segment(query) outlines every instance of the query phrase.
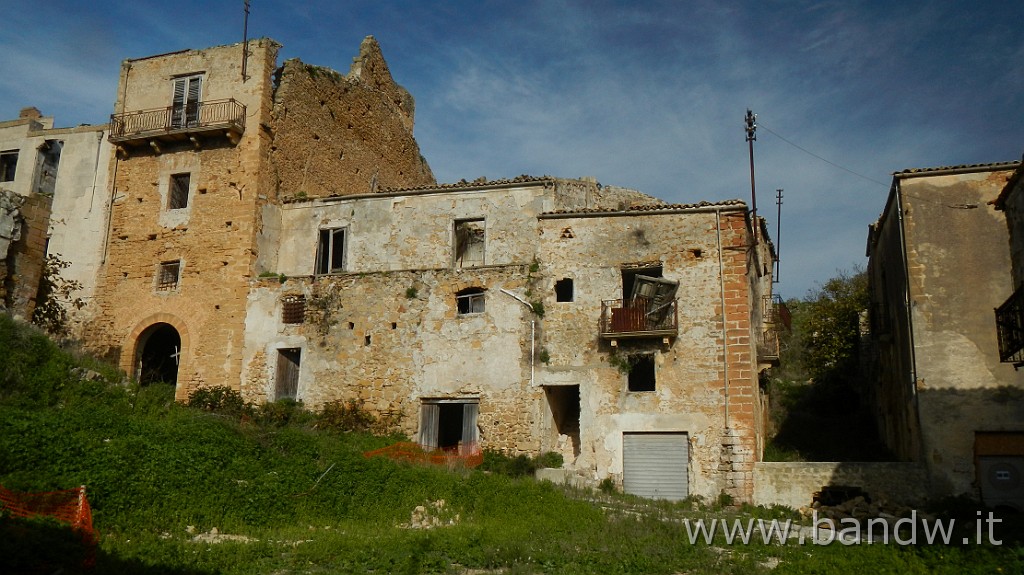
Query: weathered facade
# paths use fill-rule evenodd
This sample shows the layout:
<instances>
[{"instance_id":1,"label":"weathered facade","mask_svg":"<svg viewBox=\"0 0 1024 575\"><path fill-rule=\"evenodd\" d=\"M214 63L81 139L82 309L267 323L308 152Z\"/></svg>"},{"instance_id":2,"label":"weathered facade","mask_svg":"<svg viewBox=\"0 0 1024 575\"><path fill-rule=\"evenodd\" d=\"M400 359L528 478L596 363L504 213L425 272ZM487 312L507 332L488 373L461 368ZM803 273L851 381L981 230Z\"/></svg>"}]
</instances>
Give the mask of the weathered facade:
<instances>
[{"instance_id":1,"label":"weathered facade","mask_svg":"<svg viewBox=\"0 0 1024 575\"><path fill-rule=\"evenodd\" d=\"M106 125L53 129L53 118L43 116L34 108L26 108L16 120L0 122L0 189L4 195L0 229L0 259L3 263L4 303L17 316L27 318L32 316L46 253L51 254L70 264L61 274L65 279L77 282L82 286L72 296L87 302L94 296L95 271L101 259L106 223L107 166L110 156ZM86 309L73 317L81 322L90 311Z\"/></svg>"},{"instance_id":2,"label":"weathered facade","mask_svg":"<svg viewBox=\"0 0 1024 575\"><path fill-rule=\"evenodd\" d=\"M630 486L629 458L656 447L645 442L677 442L688 456L678 474L660 486L667 496L716 495L723 490L749 500L753 462L761 456L764 400L758 379L758 310L770 287L770 245L754 241L748 212L743 202L672 206L635 192L603 188L594 182L523 177L516 180L430 187L316 199L299 198L281 205L277 272L288 280L260 280L249 294L242 387L246 396L268 400L294 396L314 406L333 400L360 399L371 409L400 416L405 432L427 445L446 448L474 442L517 453L561 451L570 468L592 483L609 476ZM637 285L657 285L671 291L662 310L630 309ZM465 247L462 231L471 225L476 245ZM646 479L642 462L632 470L639 485Z\"/></svg>"},{"instance_id":3,"label":"weathered facade","mask_svg":"<svg viewBox=\"0 0 1024 575\"><path fill-rule=\"evenodd\" d=\"M173 380L180 400L200 386L231 385L251 401L295 398L314 408L335 400L358 399L374 413L390 415L423 446L450 449L482 446L517 453L561 452L568 472L591 484L609 477L634 493L668 498L729 493L744 501L752 496L753 465L761 455L766 403L758 375L779 359L771 333L771 272L774 255L762 221L754 221L742 200L674 206L633 190L547 177L438 185L413 138L413 98L392 79L376 41L366 38L347 75L292 60L276 66L277 45L271 39L124 61L110 127L93 128L95 185L66 198L55 194L53 220L95 208L96 221L50 237L69 248L80 237L89 298L81 332L84 342L143 383Z\"/></svg>"},{"instance_id":4,"label":"weathered facade","mask_svg":"<svg viewBox=\"0 0 1024 575\"><path fill-rule=\"evenodd\" d=\"M926 463L933 495L967 494L994 502L992 489L1003 490L1007 484L986 483L988 477L1002 477L1003 468L990 468L994 461L1014 463L1016 482L1024 466L1024 379L1011 365L1001 363L992 313L1012 292L1007 225L991 205L1019 162L904 171L895 175L889 198L880 219L871 226L868 247L872 337L878 353L881 374L873 389L882 437L900 459Z\"/></svg>"}]
</instances>

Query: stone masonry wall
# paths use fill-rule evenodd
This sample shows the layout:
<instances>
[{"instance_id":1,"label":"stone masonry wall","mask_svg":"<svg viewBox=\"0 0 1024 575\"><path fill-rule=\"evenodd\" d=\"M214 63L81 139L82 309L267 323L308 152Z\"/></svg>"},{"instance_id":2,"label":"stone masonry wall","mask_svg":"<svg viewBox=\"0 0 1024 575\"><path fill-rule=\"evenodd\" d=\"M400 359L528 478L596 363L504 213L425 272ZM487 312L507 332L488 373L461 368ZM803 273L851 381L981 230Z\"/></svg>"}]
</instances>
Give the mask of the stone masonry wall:
<instances>
[{"instance_id":1,"label":"stone masonry wall","mask_svg":"<svg viewBox=\"0 0 1024 575\"><path fill-rule=\"evenodd\" d=\"M388 188L406 188L435 184L434 177L413 136L414 105L412 96L393 80L376 39L366 37L348 75L295 60L286 61L280 71L280 84L275 93L272 125L273 139L271 157L276 184L275 193L289 196L312 197L369 193Z\"/></svg>"},{"instance_id":2,"label":"stone masonry wall","mask_svg":"<svg viewBox=\"0 0 1024 575\"><path fill-rule=\"evenodd\" d=\"M884 499L907 505L921 503L928 498L928 486L927 471L923 465L915 463L837 462L759 462L753 467L754 481L753 504L758 505L784 505L795 509L812 504L814 494L826 486L860 487L873 499Z\"/></svg>"}]
</instances>

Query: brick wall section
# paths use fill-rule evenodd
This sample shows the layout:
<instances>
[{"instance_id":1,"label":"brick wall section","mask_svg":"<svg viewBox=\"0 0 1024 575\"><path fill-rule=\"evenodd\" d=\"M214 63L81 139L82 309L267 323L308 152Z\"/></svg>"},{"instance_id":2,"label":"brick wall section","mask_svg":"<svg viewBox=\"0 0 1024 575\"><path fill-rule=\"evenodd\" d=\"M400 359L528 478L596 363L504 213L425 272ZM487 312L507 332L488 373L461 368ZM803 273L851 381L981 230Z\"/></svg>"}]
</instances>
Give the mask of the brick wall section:
<instances>
[{"instance_id":1,"label":"brick wall section","mask_svg":"<svg viewBox=\"0 0 1024 575\"><path fill-rule=\"evenodd\" d=\"M367 193L388 188L406 188L435 184L434 177L413 136L414 105L412 96L393 80L376 40L369 36L364 42L348 76L326 68L309 65L297 60L286 61L281 71L280 84L275 93L271 155L277 190L281 195L314 197Z\"/></svg>"},{"instance_id":2,"label":"brick wall section","mask_svg":"<svg viewBox=\"0 0 1024 575\"><path fill-rule=\"evenodd\" d=\"M722 457L719 470L725 477L724 491L742 501L748 501L752 495L753 483L753 466L760 453L757 446L759 426L762 408L756 368L756 342L753 336L751 321L751 259L750 240L745 213L722 213L720 224L723 247L722 251L725 312L725 335L728 347L728 394L725 400L728 404L728 422L721 435ZM721 314L721 303L716 309ZM724 387L725 373L722 377Z\"/></svg>"},{"instance_id":3,"label":"brick wall section","mask_svg":"<svg viewBox=\"0 0 1024 575\"><path fill-rule=\"evenodd\" d=\"M11 304L11 310L14 316L29 321L36 306L36 298L44 266L52 196L34 194L26 197L20 209L20 216L22 220L21 238L12 244L8 254L8 272L10 291L8 295Z\"/></svg>"},{"instance_id":4,"label":"brick wall section","mask_svg":"<svg viewBox=\"0 0 1024 575\"><path fill-rule=\"evenodd\" d=\"M928 492L927 472L924 466L916 463L856 462L759 462L753 468L754 479L753 504L758 505L782 505L794 508L811 505L814 493L829 485L859 487L865 491L874 499L883 498L893 502L909 505L921 503L927 498Z\"/></svg>"}]
</instances>

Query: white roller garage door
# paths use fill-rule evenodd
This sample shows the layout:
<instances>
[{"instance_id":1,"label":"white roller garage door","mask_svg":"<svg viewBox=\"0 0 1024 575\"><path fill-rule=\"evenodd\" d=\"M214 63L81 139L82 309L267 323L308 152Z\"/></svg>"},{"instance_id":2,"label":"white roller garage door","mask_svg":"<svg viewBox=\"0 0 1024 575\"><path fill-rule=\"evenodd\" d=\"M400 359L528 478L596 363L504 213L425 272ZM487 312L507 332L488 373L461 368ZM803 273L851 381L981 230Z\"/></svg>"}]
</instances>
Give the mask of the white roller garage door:
<instances>
[{"instance_id":1,"label":"white roller garage door","mask_svg":"<svg viewBox=\"0 0 1024 575\"><path fill-rule=\"evenodd\" d=\"M623 483L625 492L639 496L658 499L677 500L685 499L688 495L688 436L684 433L637 433L625 432L623 436Z\"/></svg>"}]
</instances>

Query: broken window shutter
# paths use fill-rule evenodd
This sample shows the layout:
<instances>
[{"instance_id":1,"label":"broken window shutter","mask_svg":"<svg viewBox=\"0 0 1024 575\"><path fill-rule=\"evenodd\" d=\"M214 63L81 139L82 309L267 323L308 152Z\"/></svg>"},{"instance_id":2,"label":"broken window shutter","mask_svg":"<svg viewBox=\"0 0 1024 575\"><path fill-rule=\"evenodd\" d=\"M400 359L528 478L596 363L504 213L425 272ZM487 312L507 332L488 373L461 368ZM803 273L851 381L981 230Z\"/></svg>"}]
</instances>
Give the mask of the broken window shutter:
<instances>
[{"instance_id":1,"label":"broken window shutter","mask_svg":"<svg viewBox=\"0 0 1024 575\"><path fill-rule=\"evenodd\" d=\"M194 125L198 123L200 97L201 91L201 76L196 76L188 79L188 89L186 107L186 114L189 125Z\"/></svg>"},{"instance_id":2,"label":"broken window shutter","mask_svg":"<svg viewBox=\"0 0 1024 575\"><path fill-rule=\"evenodd\" d=\"M173 127L180 127L183 123L185 100L187 78L181 78L174 81L172 101L172 114L171 123Z\"/></svg>"},{"instance_id":3,"label":"broken window shutter","mask_svg":"<svg viewBox=\"0 0 1024 575\"><path fill-rule=\"evenodd\" d=\"M438 448L438 427L440 408L439 404L424 403L421 408L420 444L426 449L433 450Z\"/></svg>"},{"instance_id":4,"label":"broken window shutter","mask_svg":"<svg viewBox=\"0 0 1024 575\"><path fill-rule=\"evenodd\" d=\"M462 441L463 445L474 443L478 440L478 431L477 422L479 410L479 403L465 403L463 409L463 418Z\"/></svg>"}]
</instances>

